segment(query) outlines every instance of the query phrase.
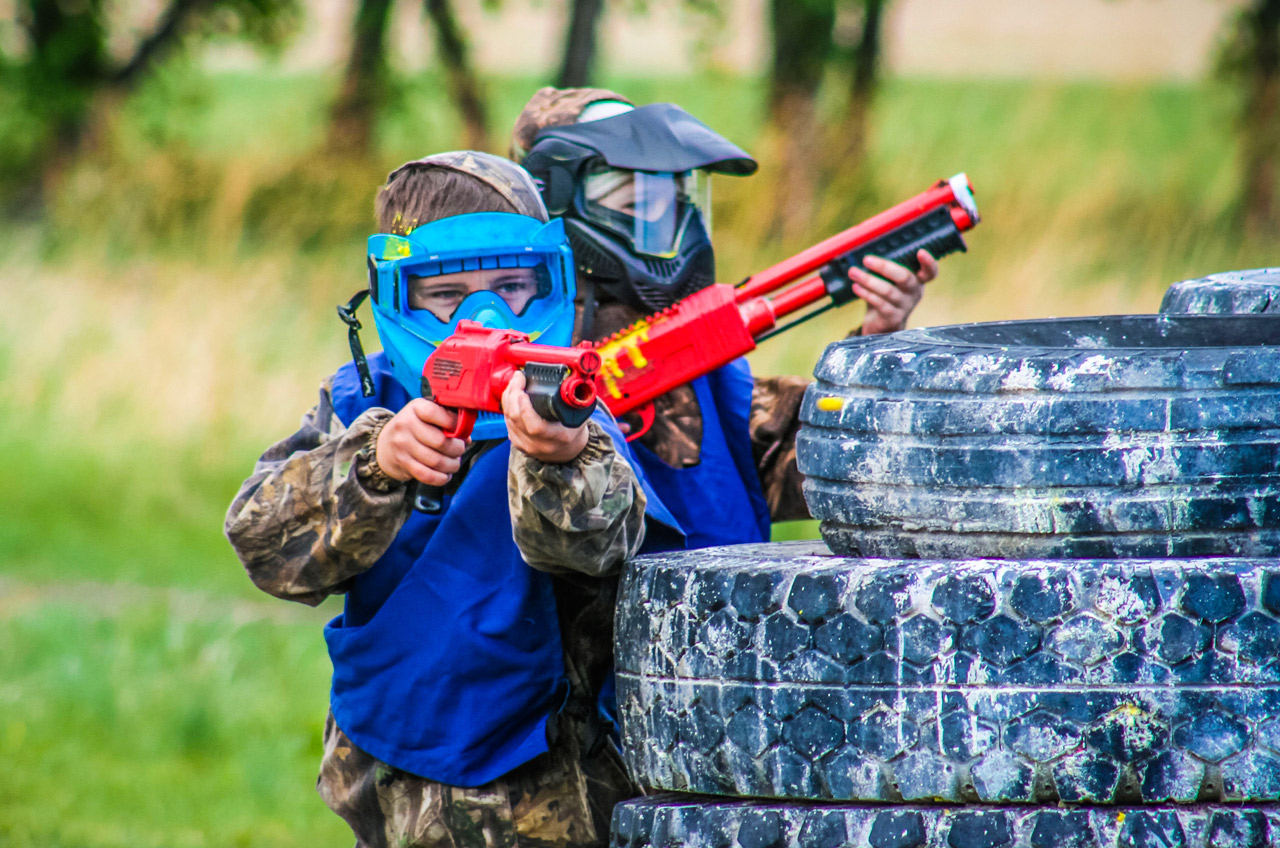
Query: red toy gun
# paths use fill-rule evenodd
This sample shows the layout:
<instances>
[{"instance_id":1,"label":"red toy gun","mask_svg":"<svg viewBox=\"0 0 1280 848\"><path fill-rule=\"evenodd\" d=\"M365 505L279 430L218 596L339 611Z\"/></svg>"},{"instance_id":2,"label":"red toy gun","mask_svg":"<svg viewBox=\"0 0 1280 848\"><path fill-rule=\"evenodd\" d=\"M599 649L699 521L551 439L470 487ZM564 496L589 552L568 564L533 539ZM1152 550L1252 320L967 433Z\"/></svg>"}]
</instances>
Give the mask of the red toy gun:
<instances>
[{"instance_id":1,"label":"red toy gun","mask_svg":"<svg viewBox=\"0 0 1280 848\"><path fill-rule=\"evenodd\" d=\"M918 271L917 252L923 248L936 258L967 249L961 234L978 224L979 217L969 181L963 173L937 183L928 190L751 277L736 286L713 284L597 344L603 362L595 383L598 394L616 417L639 408L642 426L627 437L631 441L646 432L654 421L653 400L675 387L688 383L751 351L762 341L856 298L847 272L872 254ZM780 327L779 319L826 299L828 303Z\"/></svg>"},{"instance_id":2,"label":"red toy gun","mask_svg":"<svg viewBox=\"0 0 1280 848\"><path fill-rule=\"evenodd\" d=\"M517 368L523 371L534 410L547 421L558 421L571 428L582 426L594 410L597 398L595 383L602 360L589 343L570 348L531 344L527 335L513 330L488 329L475 321L462 320L450 337L443 341L427 359L422 376L421 396L458 412L456 427L445 436L466 439L472 432L479 411L501 413L501 396ZM418 484L414 500L414 509L436 515L442 507L442 488Z\"/></svg>"}]
</instances>

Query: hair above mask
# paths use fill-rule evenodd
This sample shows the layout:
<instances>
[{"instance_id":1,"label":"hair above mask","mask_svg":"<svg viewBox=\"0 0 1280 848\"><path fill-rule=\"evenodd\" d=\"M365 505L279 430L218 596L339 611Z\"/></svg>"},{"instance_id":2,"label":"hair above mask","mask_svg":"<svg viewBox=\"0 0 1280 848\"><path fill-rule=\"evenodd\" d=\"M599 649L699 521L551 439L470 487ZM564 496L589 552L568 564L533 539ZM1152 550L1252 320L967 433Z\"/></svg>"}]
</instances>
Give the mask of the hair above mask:
<instances>
[{"instance_id":1,"label":"hair above mask","mask_svg":"<svg viewBox=\"0 0 1280 848\"><path fill-rule=\"evenodd\" d=\"M534 182L525 170L507 159L478 151L452 151L405 163L391 173L377 196L376 207L379 232L405 235L420 226L455 215L486 212L505 212L530 216L545 222L549 219Z\"/></svg>"}]
</instances>

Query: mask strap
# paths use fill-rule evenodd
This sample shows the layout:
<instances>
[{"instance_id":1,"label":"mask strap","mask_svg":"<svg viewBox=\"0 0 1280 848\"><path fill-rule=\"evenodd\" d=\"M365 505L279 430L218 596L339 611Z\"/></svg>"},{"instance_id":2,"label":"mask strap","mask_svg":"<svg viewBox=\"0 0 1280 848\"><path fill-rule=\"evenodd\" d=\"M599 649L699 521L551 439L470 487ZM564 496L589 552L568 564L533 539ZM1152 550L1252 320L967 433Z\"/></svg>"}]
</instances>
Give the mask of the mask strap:
<instances>
[{"instance_id":1,"label":"mask strap","mask_svg":"<svg viewBox=\"0 0 1280 848\"><path fill-rule=\"evenodd\" d=\"M580 286L584 291L584 299L579 336L582 341L595 341L591 334L597 305L594 290L594 282L584 275L581 279Z\"/></svg>"},{"instance_id":2,"label":"mask strap","mask_svg":"<svg viewBox=\"0 0 1280 848\"><path fill-rule=\"evenodd\" d=\"M360 381L362 392L365 397L371 397L376 393L359 334L362 325L356 316L356 312L361 304L369 294L368 288L358 292L344 305L340 305L336 307L338 315L348 328L348 340Z\"/></svg>"}]
</instances>

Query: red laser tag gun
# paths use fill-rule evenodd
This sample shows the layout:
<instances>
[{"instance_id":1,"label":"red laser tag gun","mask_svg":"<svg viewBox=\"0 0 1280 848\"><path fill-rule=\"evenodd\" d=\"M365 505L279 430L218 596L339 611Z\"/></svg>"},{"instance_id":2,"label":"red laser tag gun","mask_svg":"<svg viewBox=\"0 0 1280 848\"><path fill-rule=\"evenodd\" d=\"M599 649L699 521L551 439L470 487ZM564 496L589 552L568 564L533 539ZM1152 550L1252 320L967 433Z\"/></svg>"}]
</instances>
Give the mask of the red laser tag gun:
<instances>
[{"instance_id":1,"label":"red laser tag gun","mask_svg":"<svg viewBox=\"0 0 1280 848\"><path fill-rule=\"evenodd\" d=\"M461 320L454 333L435 349L425 363L421 386L421 396L458 412L456 428L444 434L452 438L468 438L480 412L501 413L501 396L516 369L523 370L533 409L543 418L573 428L583 425L595 408L597 398L595 382L602 360L589 343L573 348L531 344L528 335L514 330L488 329L476 321ZM414 509L436 515L442 507L442 488L419 484L414 498Z\"/></svg>"},{"instance_id":2,"label":"red laser tag gun","mask_svg":"<svg viewBox=\"0 0 1280 848\"><path fill-rule=\"evenodd\" d=\"M642 426L627 437L629 441L645 434L654 421L653 400L673 388L688 383L753 350L759 342L856 298L847 272L869 255L879 256L918 272L917 250L925 249L936 259L967 248L961 235L980 221L969 180L963 172L902 203L895 206L733 286L712 284L597 344L602 363L595 385L600 398L616 417L638 409ZM779 328L779 319L826 299L826 304ZM773 295L779 289L803 277L809 277Z\"/></svg>"}]
</instances>

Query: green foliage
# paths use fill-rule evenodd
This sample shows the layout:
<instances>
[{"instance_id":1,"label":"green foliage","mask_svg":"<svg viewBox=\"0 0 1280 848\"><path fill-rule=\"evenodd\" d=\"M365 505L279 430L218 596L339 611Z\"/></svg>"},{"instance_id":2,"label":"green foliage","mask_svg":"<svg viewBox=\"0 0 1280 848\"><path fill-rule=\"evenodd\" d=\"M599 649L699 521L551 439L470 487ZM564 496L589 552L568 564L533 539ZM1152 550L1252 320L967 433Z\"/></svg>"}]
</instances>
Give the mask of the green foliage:
<instances>
[{"instance_id":1,"label":"green foliage","mask_svg":"<svg viewBox=\"0 0 1280 848\"><path fill-rule=\"evenodd\" d=\"M298 0L217 0L212 4L211 13L202 22L207 34L246 40L271 52L278 52L299 29L303 20L303 11Z\"/></svg>"},{"instance_id":2,"label":"green foliage","mask_svg":"<svg viewBox=\"0 0 1280 848\"><path fill-rule=\"evenodd\" d=\"M137 36L131 54L122 61L112 61L107 45L118 35L109 31L111 16L104 0L83 0L72 4L61 0L22 0L18 11L24 40L12 53L0 55L0 107L0 174L0 192L15 192L18 206L37 206L50 172L62 168L69 157L80 152L95 102L107 93L127 93L188 42L191 35L220 34L244 39L277 50L296 29L301 19L298 0L171 0L159 15L153 30Z\"/></svg>"},{"instance_id":3,"label":"green foliage","mask_svg":"<svg viewBox=\"0 0 1280 848\"><path fill-rule=\"evenodd\" d=\"M315 157L332 80L288 75L205 74L178 62L151 79L124 108L105 153L75 167L38 227L0 227L0 457L0 757L0 846L304 846L341 843L351 837L312 791L328 684L321 625L329 614L266 598L250 585L220 531L224 511L260 451L295 427L322 378L350 356L333 308L360 286L374 191L390 169L407 159L456 146L460 127L433 75L408 79L401 107L383 117L377 165L357 165ZM863 166L827 160L814 229L792 244L769 239L761 185L784 176L767 159L756 178L716 180L715 238L721 279L740 279L959 170L970 172L984 216L966 255L948 258L911 324L1155 310L1165 286L1179 278L1274 263L1272 240L1246 238L1229 213L1233 191L1231 113L1219 86L1062 84L914 79L886 83ZM765 96L765 81L709 74L683 79L604 78L600 81L642 102L676 101L747 149L757 149ZM808 374L823 346L859 323L859 306L850 306L763 346L751 358L757 373ZM490 79L497 151L505 149L505 132L539 79ZM775 538L814 538L814 521L776 526ZM843 105L834 96L819 111L829 120Z\"/></svg>"}]
</instances>

